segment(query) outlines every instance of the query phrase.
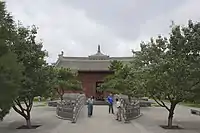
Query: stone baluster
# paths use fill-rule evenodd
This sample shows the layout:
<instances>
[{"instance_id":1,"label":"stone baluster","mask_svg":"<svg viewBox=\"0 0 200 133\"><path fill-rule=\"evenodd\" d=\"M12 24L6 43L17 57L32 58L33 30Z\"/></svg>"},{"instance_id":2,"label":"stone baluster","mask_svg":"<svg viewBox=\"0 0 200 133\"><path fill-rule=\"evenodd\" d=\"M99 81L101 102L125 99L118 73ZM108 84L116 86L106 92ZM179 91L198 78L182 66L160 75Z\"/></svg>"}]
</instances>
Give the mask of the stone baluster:
<instances>
[{"instance_id":1,"label":"stone baluster","mask_svg":"<svg viewBox=\"0 0 200 133\"><path fill-rule=\"evenodd\" d=\"M75 114L76 110L76 107L74 105L73 110L73 114L72 123L75 123L76 119L76 112Z\"/></svg>"}]
</instances>

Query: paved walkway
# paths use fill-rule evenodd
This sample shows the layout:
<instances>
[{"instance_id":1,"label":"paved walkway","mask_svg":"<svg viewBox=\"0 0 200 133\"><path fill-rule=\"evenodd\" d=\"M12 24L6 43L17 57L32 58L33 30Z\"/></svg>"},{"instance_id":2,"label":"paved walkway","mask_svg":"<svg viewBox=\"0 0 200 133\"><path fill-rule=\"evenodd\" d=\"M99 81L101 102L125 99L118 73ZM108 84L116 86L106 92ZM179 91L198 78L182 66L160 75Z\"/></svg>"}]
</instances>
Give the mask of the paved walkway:
<instances>
[{"instance_id":1,"label":"paved walkway","mask_svg":"<svg viewBox=\"0 0 200 133\"><path fill-rule=\"evenodd\" d=\"M66 121L63 121L62 124L57 127L52 133L93 133L123 133L121 132L130 133L147 133L145 132L139 132L141 131L137 128L132 125L134 124L126 124L122 122L119 122L115 120L115 116L112 114L108 114L108 107L106 106L94 106L94 113L92 117L88 118L87 115L87 110L85 106L84 108L80 115L79 119L76 124L73 124Z\"/></svg>"},{"instance_id":2,"label":"paved walkway","mask_svg":"<svg viewBox=\"0 0 200 133\"><path fill-rule=\"evenodd\" d=\"M121 132L128 133L200 133L200 116L191 115L188 107L181 106L177 106L174 120L174 124L177 124L182 126L186 129L182 130L165 130L159 127L159 125L167 124L167 111L163 108L156 107L146 108L142 108L141 111L144 115L139 118L134 120L131 123L127 124L115 120L115 116L111 114L108 114L108 106L94 106L94 115L90 118L87 117L87 110L86 106L81 113L77 123L73 124L70 121L58 119L55 115L55 108L38 106L33 108L32 113L32 124L41 124L42 126L37 129L27 130L19 130L15 129L23 124L24 124L24 120L21 116L17 114L12 110L10 114L6 116L4 121L0 123L0 133L123 133Z\"/></svg>"}]
</instances>

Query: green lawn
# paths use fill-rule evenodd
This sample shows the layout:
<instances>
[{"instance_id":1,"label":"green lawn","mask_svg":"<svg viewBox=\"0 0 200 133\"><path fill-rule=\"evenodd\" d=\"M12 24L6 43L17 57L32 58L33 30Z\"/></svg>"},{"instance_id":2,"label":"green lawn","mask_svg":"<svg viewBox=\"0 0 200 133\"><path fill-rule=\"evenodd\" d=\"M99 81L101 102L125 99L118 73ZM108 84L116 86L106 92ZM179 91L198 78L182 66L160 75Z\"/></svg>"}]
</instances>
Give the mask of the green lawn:
<instances>
[{"instance_id":1,"label":"green lawn","mask_svg":"<svg viewBox=\"0 0 200 133\"><path fill-rule=\"evenodd\" d=\"M189 107L193 107L200 108L200 103L196 103L186 102L181 102L180 105L188 106ZM164 100L166 102L170 102L168 100Z\"/></svg>"},{"instance_id":2,"label":"green lawn","mask_svg":"<svg viewBox=\"0 0 200 133\"><path fill-rule=\"evenodd\" d=\"M38 103L37 101L37 104L32 106L37 107L42 107L47 106L47 103L45 102L40 102Z\"/></svg>"},{"instance_id":3,"label":"green lawn","mask_svg":"<svg viewBox=\"0 0 200 133\"><path fill-rule=\"evenodd\" d=\"M161 106L156 103L154 103L153 102L152 107L159 107Z\"/></svg>"},{"instance_id":4,"label":"green lawn","mask_svg":"<svg viewBox=\"0 0 200 133\"><path fill-rule=\"evenodd\" d=\"M200 103L193 103L187 102L183 102L179 104L182 105L190 107L193 107L200 108ZM154 107L161 107L156 103L155 103L151 105ZM169 101L167 100L162 100L165 102L169 103Z\"/></svg>"},{"instance_id":5,"label":"green lawn","mask_svg":"<svg viewBox=\"0 0 200 133\"><path fill-rule=\"evenodd\" d=\"M43 107L48 105L45 104L42 104L38 105L34 105L34 107Z\"/></svg>"},{"instance_id":6,"label":"green lawn","mask_svg":"<svg viewBox=\"0 0 200 133\"><path fill-rule=\"evenodd\" d=\"M37 102L39 101L38 98L39 97L34 97L34 100L32 101ZM41 98L41 102L43 102L47 100L45 98Z\"/></svg>"},{"instance_id":7,"label":"green lawn","mask_svg":"<svg viewBox=\"0 0 200 133\"><path fill-rule=\"evenodd\" d=\"M183 103L185 102L179 104L182 105L192 107L200 108L200 104L196 103Z\"/></svg>"}]
</instances>

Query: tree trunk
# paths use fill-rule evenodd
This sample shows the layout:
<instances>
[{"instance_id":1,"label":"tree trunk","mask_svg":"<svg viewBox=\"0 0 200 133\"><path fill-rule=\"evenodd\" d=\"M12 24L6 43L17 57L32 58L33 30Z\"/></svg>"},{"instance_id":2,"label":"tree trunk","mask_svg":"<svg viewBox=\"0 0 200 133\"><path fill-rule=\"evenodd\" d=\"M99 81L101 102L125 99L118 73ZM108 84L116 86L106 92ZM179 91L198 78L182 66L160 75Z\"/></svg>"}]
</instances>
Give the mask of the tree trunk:
<instances>
[{"instance_id":1,"label":"tree trunk","mask_svg":"<svg viewBox=\"0 0 200 133\"><path fill-rule=\"evenodd\" d=\"M24 107L22 106L20 100L18 99L16 99L14 105L13 104L13 109L18 113L25 118L26 122L26 126L29 128L31 128L30 113L32 108L33 102L33 98L28 98L28 103L25 98L24 101L24 102L26 106L26 108L22 108ZM16 105L18 105L18 109L17 106Z\"/></svg>"},{"instance_id":2,"label":"tree trunk","mask_svg":"<svg viewBox=\"0 0 200 133\"><path fill-rule=\"evenodd\" d=\"M27 111L27 115L25 119L26 119L26 124L28 128L31 128L31 124L30 115L30 111Z\"/></svg>"},{"instance_id":3,"label":"tree trunk","mask_svg":"<svg viewBox=\"0 0 200 133\"><path fill-rule=\"evenodd\" d=\"M128 96L128 101L131 102L132 97L133 96L128 93L126 93L124 94Z\"/></svg>"},{"instance_id":4,"label":"tree trunk","mask_svg":"<svg viewBox=\"0 0 200 133\"><path fill-rule=\"evenodd\" d=\"M61 102L63 101L64 89L60 88L56 89L56 90L60 98Z\"/></svg>"},{"instance_id":5,"label":"tree trunk","mask_svg":"<svg viewBox=\"0 0 200 133\"><path fill-rule=\"evenodd\" d=\"M30 118L28 119L26 119L26 124L28 128L31 128L31 123Z\"/></svg>"},{"instance_id":6,"label":"tree trunk","mask_svg":"<svg viewBox=\"0 0 200 133\"><path fill-rule=\"evenodd\" d=\"M172 126L173 116L173 114L172 116L169 112L168 121L168 127L171 128L172 128L173 124Z\"/></svg>"},{"instance_id":7,"label":"tree trunk","mask_svg":"<svg viewBox=\"0 0 200 133\"><path fill-rule=\"evenodd\" d=\"M60 99L62 103L63 100L63 95L60 95Z\"/></svg>"},{"instance_id":8,"label":"tree trunk","mask_svg":"<svg viewBox=\"0 0 200 133\"><path fill-rule=\"evenodd\" d=\"M132 96L128 95L128 101L131 102L131 97Z\"/></svg>"},{"instance_id":9,"label":"tree trunk","mask_svg":"<svg viewBox=\"0 0 200 133\"><path fill-rule=\"evenodd\" d=\"M174 112L176 105L177 104L171 103L170 109L169 109L168 122L168 127L171 128L172 128L173 124L173 118Z\"/></svg>"}]
</instances>

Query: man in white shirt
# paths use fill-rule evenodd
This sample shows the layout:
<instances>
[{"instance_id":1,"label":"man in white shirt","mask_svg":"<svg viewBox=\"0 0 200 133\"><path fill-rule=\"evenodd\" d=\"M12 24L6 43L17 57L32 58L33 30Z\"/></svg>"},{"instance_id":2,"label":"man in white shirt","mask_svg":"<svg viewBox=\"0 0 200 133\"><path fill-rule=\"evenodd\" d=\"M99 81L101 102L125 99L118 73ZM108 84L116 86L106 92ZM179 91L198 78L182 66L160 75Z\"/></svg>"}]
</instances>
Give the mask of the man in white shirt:
<instances>
[{"instance_id":1,"label":"man in white shirt","mask_svg":"<svg viewBox=\"0 0 200 133\"><path fill-rule=\"evenodd\" d=\"M116 98L116 104L117 112L116 116L117 114L117 119L115 120L121 121L122 120L121 115L121 103L118 98L117 100Z\"/></svg>"}]
</instances>

